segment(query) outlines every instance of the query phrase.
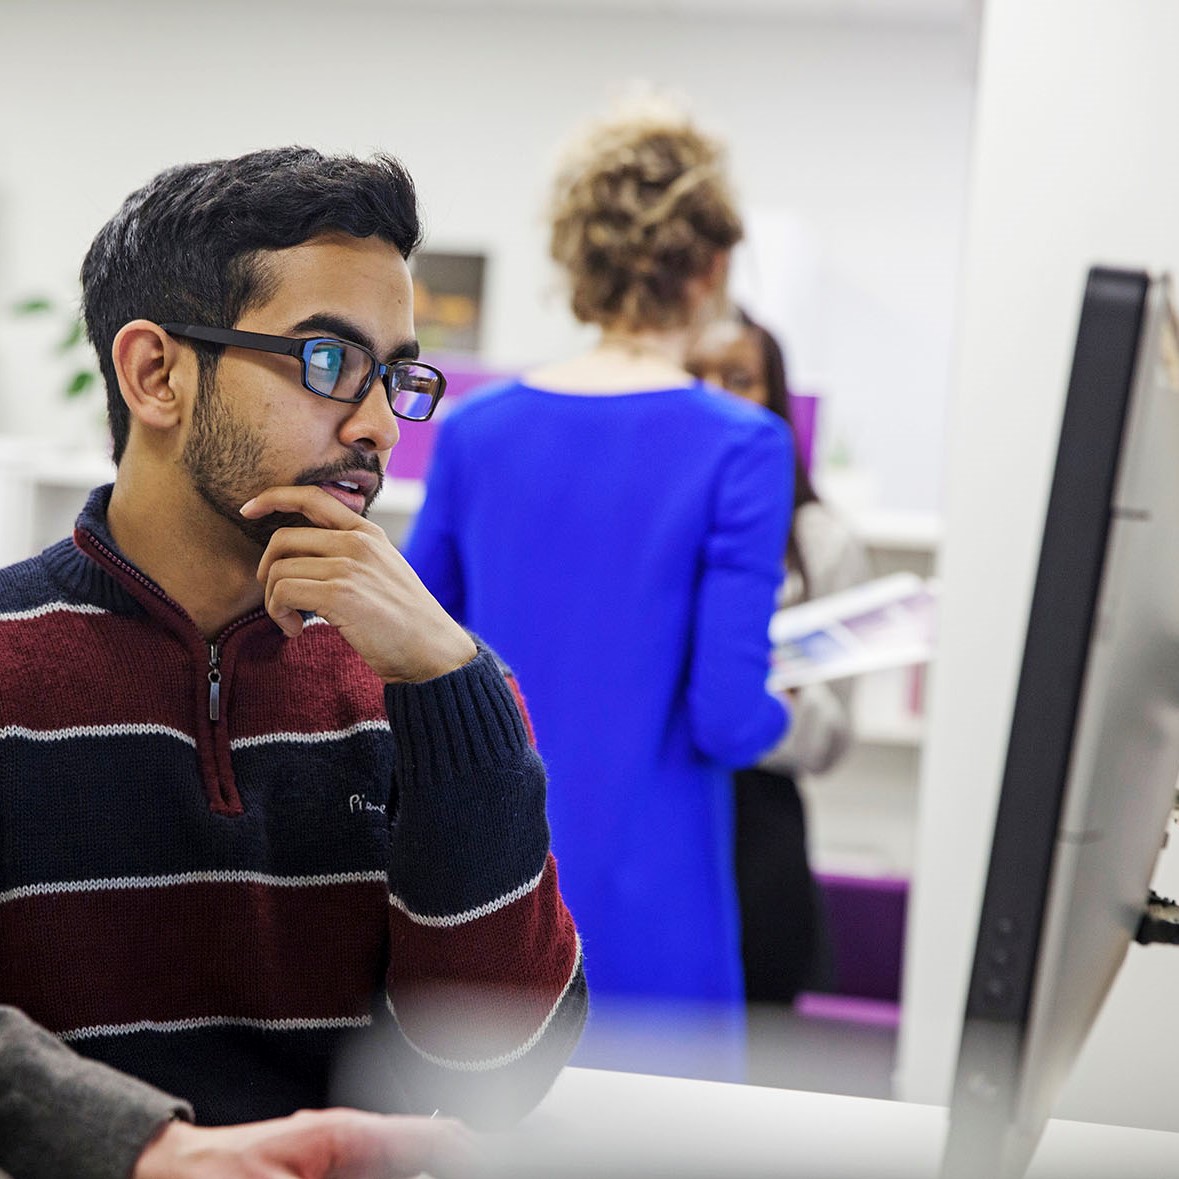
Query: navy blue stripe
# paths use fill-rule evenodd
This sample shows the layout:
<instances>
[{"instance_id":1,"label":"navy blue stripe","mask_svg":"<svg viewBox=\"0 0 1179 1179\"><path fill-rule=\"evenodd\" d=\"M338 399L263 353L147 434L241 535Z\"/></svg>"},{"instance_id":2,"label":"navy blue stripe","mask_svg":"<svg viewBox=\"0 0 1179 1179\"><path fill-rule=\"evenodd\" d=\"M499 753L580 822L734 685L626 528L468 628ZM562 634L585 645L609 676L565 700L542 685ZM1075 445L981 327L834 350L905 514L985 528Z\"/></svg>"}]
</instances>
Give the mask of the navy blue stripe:
<instances>
[{"instance_id":1,"label":"navy blue stripe","mask_svg":"<svg viewBox=\"0 0 1179 1179\"><path fill-rule=\"evenodd\" d=\"M109 609L115 604L112 592L95 594L79 592L77 584L64 584L54 576L54 569L59 568L67 572L65 582L76 583L88 565L93 573L98 569L83 557L71 540L62 540L41 555L0 570L0 602L4 613L29 610L54 601L81 602ZM111 588L114 582L104 574L99 575ZM125 595L118 595L120 605L126 606Z\"/></svg>"},{"instance_id":2,"label":"navy blue stripe","mask_svg":"<svg viewBox=\"0 0 1179 1179\"><path fill-rule=\"evenodd\" d=\"M240 1027L223 1027L180 1032L144 1032L71 1042L72 1049L145 1080L166 1092L192 1102L199 1125L233 1124L284 1116L302 1108L322 1108L327 1102L333 1060L344 1033L335 1030L271 1032Z\"/></svg>"},{"instance_id":3,"label":"navy blue stripe","mask_svg":"<svg viewBox=\"0 0 1179 1179\"><path fill-rule=\"evenodd\" d=\"M389 840L386 817L393 755L390 734L365 731L326 747L291 744L240 749L233 758L246 813L228 817L211 812L199 776L194 748L165 736L78 738L49 743L15 737L0 740L0 892L32 883L231 868L301 875L387 868Z\"/></svg>"}]
</instances>

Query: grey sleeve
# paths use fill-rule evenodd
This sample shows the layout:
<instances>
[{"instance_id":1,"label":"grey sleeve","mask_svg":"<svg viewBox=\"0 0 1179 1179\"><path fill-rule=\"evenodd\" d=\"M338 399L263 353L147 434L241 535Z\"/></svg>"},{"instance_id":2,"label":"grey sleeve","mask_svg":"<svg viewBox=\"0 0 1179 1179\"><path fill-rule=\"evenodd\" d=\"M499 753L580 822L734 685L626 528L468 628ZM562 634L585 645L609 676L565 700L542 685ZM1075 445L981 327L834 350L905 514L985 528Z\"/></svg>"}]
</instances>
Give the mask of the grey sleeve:
<instances>
[{"instance_id":1,"label":"grey sleeve","mask_svg":"<svg viewBox=\"0 0 1179 1179\"><path fill-rule=\"evenodd\" d=\"M18 1010L0 1004L0 1179L7 1175L14 1179L127 1179L146 1143L174 1116L192 1120L192 1107L145 1083L78 1054Z\"/></svg>"},{"instance_id":2,"label":"grey sleeve","mask_svg":"<svg viewBox=\"0 0 1179 1179\"><path fill-rule=\"evenodd\" d=\"M791 702L792 722L785 736L758 761L759 767L780 773L806 772L819 775L829 769L845 755L853 740L851 709L854 679L843 679L800 688ZM797 512L794 523L796 539L808 567L808 598L819 598L871 579L872 571L865 548L845 521L821 503L811 501Z\"/></svg>"},{"instance_id":3,"label":"grey sleeve","mask_svg":"<svg viewBox=\"0 0 1179 1179\"><path fill-rule=\"evenodd\" d=\"M786 736L758 760L760 768L783 774L792 774L801 771L818 775L829 769L844 756L852 741L852 726L848 700L841 690L849 681L809 685L796 691L790 701L792 722Z\"/></svg>"}]
</instances>

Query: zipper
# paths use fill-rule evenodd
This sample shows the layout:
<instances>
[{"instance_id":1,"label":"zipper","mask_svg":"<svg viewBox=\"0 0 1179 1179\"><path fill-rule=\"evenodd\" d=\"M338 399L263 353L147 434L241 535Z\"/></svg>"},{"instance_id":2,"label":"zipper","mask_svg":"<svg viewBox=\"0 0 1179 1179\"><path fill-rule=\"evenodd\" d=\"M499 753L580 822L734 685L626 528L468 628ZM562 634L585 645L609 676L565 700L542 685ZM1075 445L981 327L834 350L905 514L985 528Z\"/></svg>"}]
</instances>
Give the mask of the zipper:
<instances>
[{"instance_id":1,"label":"zipper","mask_svg":"<svg viewBox=\"0 0 1179 1179\"><path fill-rule=\"evenodd\" d=\"M264 609L258 609L232 623L213 640L207 643L209 669L207 675L209 685L208 704L208 719L212 722L219 722L221 706L221 675L220 666L221 642L236 630L265 614ZM183 608L157 585L101 542L91 533L87 532L87 537L108 561L151 592L183 617L188 618Z\"/></svg>"},{"instance_id":2,"label":"zipper","mask_svg":"<svg viewBox=\"0 0 1179 1179\"><path fill-rule=\"evenodd\" d=\"M221 676L220 667L220 650L217 642L213 641L208 644L209 669L208 674L209 689L208 708L208 715L211 722L219 721Z\"/></svg>"},{"instance_id":3,"label":"zipper","mask_svg":"<svg viewBox=\"0 0 1179 1179\"><path fill-rule=\"evenodd\" d=\"M125 574L141 585L183 617L188 617L182 607L156 584L116 553L111 550L91 532L87 528L83 533L89 541L105 558L109 563L117 567Z\"/></svg>"},{"instance_id":4,"label":"zipper","mask_svg":"<svg viewBox=\"0 0 1179 1179\"><path fill-rule=\"evenodd\" d=\"M230 770L225 782L217 765L222 745L228 742L228 734L224 726L218 723L222 712L222 682L221 659L225 644L232 634L266 616L264 608L259 608L231 623L212 640L203 640L207 651L208 681L207 713L213 749L211 763L201 775L211 804L230 809L228 813L240 813L241 805ZM181 606L157 585L87 530L82 530L87 542L112 566L144 588L195 631L195 625ZM202 739L198 736L198 751L202 746Z\"/></svg>"},{"instance_id":5,"label":"zipper","mask_svg":"<svg viewBox=\"0 0 1179 1179\"><path fill-rule=\"evenodd\" d=\"M264 608L257 608L252 612L232 622L213 639L207 641L208 672L207 677L209 686L208 699L208 721L215 723L219 721L222 708L223 686L222 682L221 659L222 648L227 640L240 629L267 616Z\"/></svg>"}]
</instances>

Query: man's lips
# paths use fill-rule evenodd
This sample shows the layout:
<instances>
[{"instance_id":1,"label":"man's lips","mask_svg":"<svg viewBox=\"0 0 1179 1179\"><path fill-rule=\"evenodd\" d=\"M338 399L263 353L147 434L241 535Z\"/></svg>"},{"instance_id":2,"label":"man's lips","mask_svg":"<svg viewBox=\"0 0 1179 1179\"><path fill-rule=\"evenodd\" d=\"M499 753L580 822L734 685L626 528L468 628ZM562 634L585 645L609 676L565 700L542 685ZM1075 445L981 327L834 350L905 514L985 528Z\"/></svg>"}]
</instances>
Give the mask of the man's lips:
<instances>
[{"instance_id":1,"label":"man's lips","mask_svg":"<svg viewBox=\"0 0 1179 1179\"><path fill-rule=\"evenodd\" d=\"M363 514L379 485L379 477L366 470L354 470L343 473L332 480L319 482L315 484L324 490L357 514Z\"/></svg>"}]
</instances>

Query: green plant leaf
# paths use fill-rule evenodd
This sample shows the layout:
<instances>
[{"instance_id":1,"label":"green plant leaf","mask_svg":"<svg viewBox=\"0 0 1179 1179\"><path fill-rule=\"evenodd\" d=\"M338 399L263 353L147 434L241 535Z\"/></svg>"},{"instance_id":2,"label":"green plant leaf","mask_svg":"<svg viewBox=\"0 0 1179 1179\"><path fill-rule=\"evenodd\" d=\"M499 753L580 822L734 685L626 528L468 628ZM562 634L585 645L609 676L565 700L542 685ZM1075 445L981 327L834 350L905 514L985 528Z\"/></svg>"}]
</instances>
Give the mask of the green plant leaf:
<instances>
[{"instance_id":1,"label":"green plant leaf","mask_svg":"<svg viewBox=\"0 0 1179 1179\"><path fill-rule=\"evenodd\" d=\"M43 313L53 310L53 301L43 296L34 296L19 301L12 306L13 313L18 316Z\"/></svg>"},{"instance_id":2,"label":"green plant leaf","mask_svg":"<svg viewBox=\"0 0 1179 1179\"><path fill-rule=\"evenodd\" d=\"M96 379L96 375L93 370L82 369L75 372L65 389L66 396L75 397L83 393L93 385Z\"/></svg>"},{"instance_id":3,"label":"green plant leaf","mask_svg":"<svg viewBox=\"0 0 1179 1179\"><path fill-rule=\"evenodd\" d=\"M83 338L84 328L81 320L74 320L70 326L66 334L57 346L57 353L62 354L67 353L78 345Z\"/></svg>"}]
</instances>

